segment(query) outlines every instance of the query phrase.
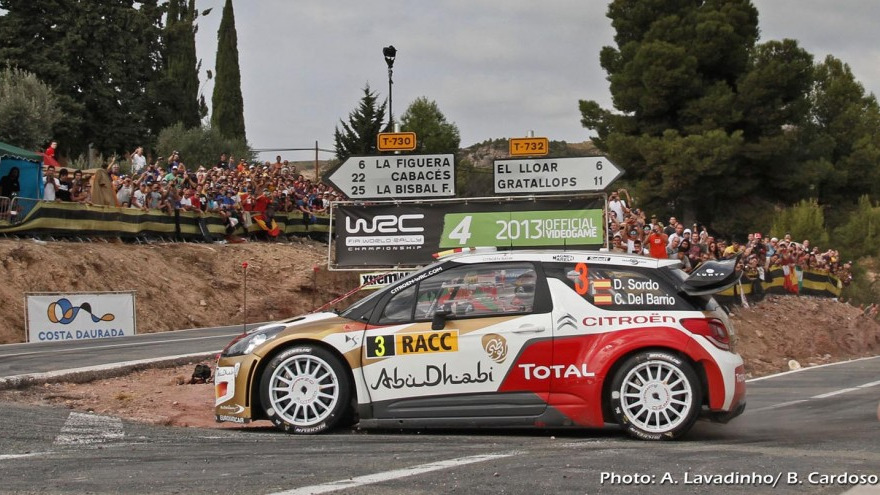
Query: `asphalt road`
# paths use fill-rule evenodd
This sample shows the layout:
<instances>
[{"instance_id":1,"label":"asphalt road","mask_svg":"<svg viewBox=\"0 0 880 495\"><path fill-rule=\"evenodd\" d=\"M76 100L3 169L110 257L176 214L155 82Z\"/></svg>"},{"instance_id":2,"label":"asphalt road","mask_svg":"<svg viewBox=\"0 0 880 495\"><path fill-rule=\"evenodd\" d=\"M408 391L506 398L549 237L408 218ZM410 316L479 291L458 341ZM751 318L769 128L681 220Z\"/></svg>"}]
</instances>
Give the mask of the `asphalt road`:
<instances>
[{"instance_id":1,"label":"asphalt road","mask_svg":"<svg viewBox=\"0 0 880 495\"><path fill-rule=\"evenodd\" d=\"M505 431L371 432L349 430L313 437L288 436L267 428L232 430L172 428L126 423L112 418L75 413L66 409L0 404L0 493L279 493L402 494L449 493L479 494L608 493L880 493L880 485L852 487L858 476L880 476L880 422L876 416L880 393L880 359L876 357L750 381L748 391L749 409L727 426L700 422L683 441L668 443L637 442L615 429L547 432Z\"/></svg>"},{"instance_id":2,"label":"asphalt road","mask_svg":"<svg viewBox=\"0 0 880 495\"><path fill-rule=\"evenodd\" d=\"M206 354L219 351L235 336L243 332L243 325L185 330L170 332L151 333L101 340L89 340L70 342L47 342L0 345L0 379L16 376L108 365L116 363L152 359L161 356L169 357L194 354ZM261 324L248 324L249 329Z\"/></svg>"}]
</instances>

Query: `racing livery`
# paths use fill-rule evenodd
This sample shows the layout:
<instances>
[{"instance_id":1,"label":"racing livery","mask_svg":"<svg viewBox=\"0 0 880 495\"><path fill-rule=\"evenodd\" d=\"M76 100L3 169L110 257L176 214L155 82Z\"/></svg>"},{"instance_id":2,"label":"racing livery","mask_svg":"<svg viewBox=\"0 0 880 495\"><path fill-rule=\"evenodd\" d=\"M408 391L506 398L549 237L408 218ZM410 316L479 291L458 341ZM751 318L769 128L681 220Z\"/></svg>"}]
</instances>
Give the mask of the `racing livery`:
<instances>
[{"instance_id":1,"label":"racing livery","mask_svg":"<svg viewBox=\"0 0 880 495\"><path fill-rule=\"evenodd\" d=\"M546 251L463 253L439 261L358 302L340 314L316 313L262 326L238 337L220 355L215 374L216 420L242 423L265 418L291 433L319 433L337 426L358 422L360 427L600 427L608 423L617 423L633 436L642 439L675 439L686 433L700 416L724 423L743 412L745 405L745 376L742 359L734 352L734 334L729 319L710 296L739 281L733 260L706 263L688 277L676 261L600 252Z\"/></svg>"}]
</instances>

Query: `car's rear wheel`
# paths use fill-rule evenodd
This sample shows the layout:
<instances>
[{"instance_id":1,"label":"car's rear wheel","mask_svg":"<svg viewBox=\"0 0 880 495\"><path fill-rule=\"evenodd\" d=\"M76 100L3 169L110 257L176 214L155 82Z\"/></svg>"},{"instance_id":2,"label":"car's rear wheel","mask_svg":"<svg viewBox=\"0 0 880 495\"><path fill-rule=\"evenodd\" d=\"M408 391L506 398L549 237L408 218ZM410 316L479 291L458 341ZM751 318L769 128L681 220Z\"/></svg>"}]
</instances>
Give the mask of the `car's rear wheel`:
<instances>
[{"instance_id":1,"label":"car's rear wheel","mask_svg":"<svg viewBox=\"0 0 880 495\"><path fill-rule=\"evenodd\" d=\"M632 356L623 363L614 376L610 390L611 407L617 421L632 437L648 440L669 440L679 438L690 430L700 413L702 398L700 382L692 366L686 361L671 353L659 351L647 351Z\"/></svg>"},{"instance_id":2,"label":"car's rear wheel","mask_svg":"<svg viewBox=\"0 0 880 495\"><path fill-rule=\"evenodd\" d=\"M321 347L306 345L301 345L284 351L272 359L263 373L260 383L261 400L269 419L279 428L291 433L304 434L317 434L331 429L336 426L348 411L351 398L351 382L344 366L336 356Z\"/></svg>"}]
</instances>

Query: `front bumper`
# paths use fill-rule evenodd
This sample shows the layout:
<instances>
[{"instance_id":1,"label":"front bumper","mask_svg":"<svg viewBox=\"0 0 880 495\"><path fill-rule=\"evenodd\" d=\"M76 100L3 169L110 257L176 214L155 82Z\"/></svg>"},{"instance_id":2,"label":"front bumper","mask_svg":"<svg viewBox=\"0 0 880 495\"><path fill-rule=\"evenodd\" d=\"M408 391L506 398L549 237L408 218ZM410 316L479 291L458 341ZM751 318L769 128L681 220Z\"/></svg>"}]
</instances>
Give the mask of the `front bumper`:
<instances>
[{"instance_id":1,"label":"front bumper","mask_svg":"<svg viewBox=\"0 0 880 495\"><path fill-rule=\"evenodd\" d=\"M253 418L251 408L250 391L253 372L256 367L257 359L252 355L247 356L221 357L216 364L214 375L215 405L215 418L217 422L249 423Z\"/></svg>"}]
</instances>

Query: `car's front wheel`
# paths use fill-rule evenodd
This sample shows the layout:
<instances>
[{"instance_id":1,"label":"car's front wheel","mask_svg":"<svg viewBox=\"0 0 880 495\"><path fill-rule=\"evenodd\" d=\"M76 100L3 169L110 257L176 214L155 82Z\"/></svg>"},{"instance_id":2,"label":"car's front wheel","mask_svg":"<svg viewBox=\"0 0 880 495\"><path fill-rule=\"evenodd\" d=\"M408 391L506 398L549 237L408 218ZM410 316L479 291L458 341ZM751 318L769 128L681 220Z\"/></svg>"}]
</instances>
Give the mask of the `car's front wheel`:
<instances>
[{"instance_id":1,"label":"car's front wheel","mask_svg":"<svg viewBox=\"0 0 880 495\"><path fill-rule=\"evenodd\" d=\"M351 393L351 381L345 367L335 355L320 347L309 345L300 345L284 351L272 359L263 373L260 383L261 401L268 417L277 427L285 431L298 434L317 434L331 429L337 425L350 407Z\"/></svg>"},{"instance_id":2,"label":"car's front wheel","mask_svg":"<svg viewBox=\"0 0 880 495\"><path fill-rule=\"evenodd\" d=\"M645 351L629 357L621 366L614 376L610 390L611 408L618 423L633 437L648 440L669 440L681 437L692 427L700 412L702 401L702 393L699 380L692 366L686 361L671 353L660 351Z\"/></svg>"}]
</instances>

